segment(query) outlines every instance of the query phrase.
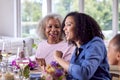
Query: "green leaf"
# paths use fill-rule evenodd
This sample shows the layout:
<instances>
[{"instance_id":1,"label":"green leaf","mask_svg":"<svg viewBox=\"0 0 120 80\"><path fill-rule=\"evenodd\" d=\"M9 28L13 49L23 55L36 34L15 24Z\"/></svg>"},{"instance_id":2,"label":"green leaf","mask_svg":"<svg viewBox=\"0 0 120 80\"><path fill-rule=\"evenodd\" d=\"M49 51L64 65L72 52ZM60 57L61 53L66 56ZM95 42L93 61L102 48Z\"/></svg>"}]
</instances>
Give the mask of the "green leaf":
<instances>
[{"instance_id":1,"label":"green leaf","mask_svg":"<svg viewBox=\"0 0 120 80\"><path fill-rule=\"evenodd\" d=\"M29 78L30 69L28 64L27 67L26 65L23 71L23 75L25 78Z\"/></svg>"}]
</instances>

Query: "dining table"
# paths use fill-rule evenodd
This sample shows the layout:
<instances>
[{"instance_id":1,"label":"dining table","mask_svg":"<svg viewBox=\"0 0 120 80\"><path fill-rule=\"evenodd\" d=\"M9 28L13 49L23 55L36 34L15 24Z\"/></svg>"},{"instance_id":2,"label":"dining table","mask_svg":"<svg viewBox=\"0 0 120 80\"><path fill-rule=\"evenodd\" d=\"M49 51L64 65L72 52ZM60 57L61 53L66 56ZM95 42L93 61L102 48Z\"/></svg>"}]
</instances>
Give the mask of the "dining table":
<instances>
[{"instance_id":1,"label":"dining table","mask_svg":"<svg viewBox=\"0 0 120 80\"><path fill-rule=\"evenodd\" d=\"M29 77L28 79L24 79L27 80L40 80L41 72L41 70L37 68L30 70ZM0 72L0 80L7 80L11 80L10 76L13 76L15 78L12 80L20 80L19 75L19 73L17 72L13 72L9 74L9 78L7 79L6 77L7 72L5 73ZM5 79L5 78L6 78L6 79Z\"/></svg>"}]
</instances>

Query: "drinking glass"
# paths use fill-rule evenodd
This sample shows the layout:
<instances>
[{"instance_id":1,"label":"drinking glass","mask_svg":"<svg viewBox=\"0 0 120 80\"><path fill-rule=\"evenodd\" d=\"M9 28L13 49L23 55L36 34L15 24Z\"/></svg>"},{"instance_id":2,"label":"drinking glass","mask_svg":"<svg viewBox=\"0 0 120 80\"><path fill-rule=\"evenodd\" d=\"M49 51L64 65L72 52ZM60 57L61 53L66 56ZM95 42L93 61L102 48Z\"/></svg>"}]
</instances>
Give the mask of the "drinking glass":
<instances>
[{"instance_id":1,"label":"drinking glass","mask_svg":"<svg viewBox=\"0 0 120 80\"><path fill-rule=\"evenodd\" d=\"M2 58L1 67L3 68L1 69L4 74L7 70L8 64L8 55L5 48L6 48L6 43L7 42L3 41L1 54Z\"/></svg>"},{"instance_id":2,"label":"drinking glass","mask_svg":"<svg viewBox=\"0 0 120 80\"><path fill-rule=\"evenodd\" d=\"M29 57L27 47L23 48L25 49L18 48L18 49L16 57L16 63L19 67L20 68L19 73L20 80L24 80L28 79L25 77L23 70L24 71L26 66L28 66L28 65L30 61L29 62ZM26 72L26 74L27 74L27 73ZM27 79L25 79L25 78L26 78Z\"/></svg>"},{"instance_id":3,"label":"drinking glass","mask_svg":"<svg viewBox=\"0 0 120 80\"><path fill-rule=\"evenodd\" d=\"M8 55L5 48L7 43L3 41L1 54L3 56L3 60L8 60L8 57L7 59Z\"/></svg>"}]
</instances>

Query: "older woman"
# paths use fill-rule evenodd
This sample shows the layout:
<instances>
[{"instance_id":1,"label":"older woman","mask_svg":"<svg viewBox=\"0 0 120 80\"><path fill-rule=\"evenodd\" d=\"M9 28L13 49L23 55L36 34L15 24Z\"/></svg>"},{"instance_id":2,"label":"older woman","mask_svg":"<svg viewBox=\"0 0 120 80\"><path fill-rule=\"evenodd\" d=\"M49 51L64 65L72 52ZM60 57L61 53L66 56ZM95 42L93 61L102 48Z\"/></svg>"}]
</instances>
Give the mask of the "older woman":
<instances>
[{"instance_id":1,"label":"older woman","mask_svg":"<svg viewBox=\"0 0 120 80\"><path fill-rule=\"evenodd\" d=\"M63 22L63 29L65 33L66 37L67 40L71 42L75 45L76 45L76 48L71 59L70 63L69 63L65 61L58 56L63 54L58 51L54 54L55 61L56 60L67 72L68 70L69 75L68 80L111 80L109 72L109 67L107 59L107 53L106 48L103 41L104 37L100 28L96 21L93 18L86 14L77 12L70 12L65 18Z\"/></svg>"},{"instance_id":2,"label":"older woman","mask_svg":"<svg viewBox=\"0 0 120 80\"><path fill-rule=\"evenodd\" d=\"M63 52L63 54L62 58L66 60L67 61L69 61L71 57L72 51L74 50L74 46L73 45L69 45L63 38L61 23L62 23L62 17L60 15L56 14L49 14L45 16L39 23L39 25L37 29L37 34L38 32L39 37L43 39L39 44L36 52L36 60L39 60L39 64L42 66L44 65L45 67L46 63L48 64L52 61L54 61L53 54L56 50L58 50L62 52Z\"/></svg>"}]
</instances>

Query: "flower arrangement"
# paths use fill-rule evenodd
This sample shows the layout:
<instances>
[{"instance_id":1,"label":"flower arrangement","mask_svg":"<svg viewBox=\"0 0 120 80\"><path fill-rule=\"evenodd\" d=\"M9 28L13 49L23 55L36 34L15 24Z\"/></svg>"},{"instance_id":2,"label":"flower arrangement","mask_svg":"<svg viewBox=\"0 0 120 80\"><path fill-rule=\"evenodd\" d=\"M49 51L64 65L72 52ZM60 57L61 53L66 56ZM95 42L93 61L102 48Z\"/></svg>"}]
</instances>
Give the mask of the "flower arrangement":
<instances>
[{"instance_id":1,"label":"flower arrangement","mask_svg":"<svg viewBox=\"0 0 120 80\"><path fill-rule=\"evenodd\" d=\"M41 78L41 80L66 80L64 69L57 63L54 61L53 61L48 65L47 65L45 69L42 73Z\"/></svg>"},{"instance_id":2,"label":"flower arrangement","mask_svg":"<svg viewBox=\"0 0 120 80\"><path fill-rule=\"evenodd\" d=\"M29 62L28 67L29 65L30 69L32 69L37 66L37 63L35 61L31 61L30 57L29 60ZM19 58L17 58L17 60L21 59L25 59L23 60L27 59L25 58L24 51L21 51L19 54ZM12 66L14 66L18 68L19 70L19 67L16 62L16 60L15 58L12 62Z\"/></svg>"},{"instance_id":3,"label":"flower arrangement","mask_svg":"<svg viewBox=\"0 0 120 80\"><path fill-rule=\"evenodd\" d=\"M38 66L36 65L38 64L34 61L29 60L29 62L28 66L29 66L31 70L35 68L34 67ZM19 67L16 62L16 60L13 60L11 65L17 67L19 70Z\"/></svg>"}]
</instances>

